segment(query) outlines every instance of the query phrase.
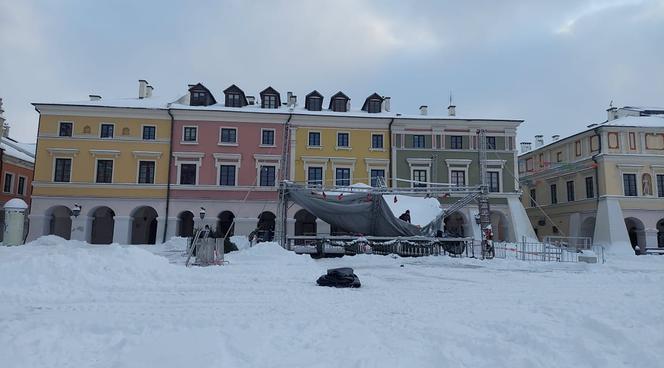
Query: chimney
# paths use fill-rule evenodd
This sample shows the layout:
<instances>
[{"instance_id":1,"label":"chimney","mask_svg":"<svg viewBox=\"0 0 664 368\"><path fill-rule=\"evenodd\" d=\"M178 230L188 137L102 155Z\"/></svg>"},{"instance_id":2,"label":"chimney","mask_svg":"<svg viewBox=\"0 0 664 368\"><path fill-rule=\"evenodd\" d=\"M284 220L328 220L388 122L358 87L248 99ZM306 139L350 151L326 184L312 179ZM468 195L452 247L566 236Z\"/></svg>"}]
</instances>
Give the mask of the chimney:
<instances>
[{"instance_id":1,"label":"chimney","mask_svg":"<svg viewBox=\"0 0 664 368\"><path fill-rule=\"evenodd\" d=\"M448 109L448 116L452 116L452 117L456 116L456 112L455 110L456 106L450 104L447 109Z\"/></svg>"},{"instance_id":2,"label":"chimney","mask_svg":"<svg viewBox=\"0 0 664 368\"><path fill-rule=\"evenodd\" d=\"M90 102L91 101L98 101L102 99L103 98L99 95L89 95Z\"/></svg>"},{"instance_id":3,"label":"chimney","mask_svg":"<svg viewBox=\"0 0 664 368\"><path fill-rule=\"evenodd\" d=\"M149 84L146 88L146 96L144 97L148 98L152 97L152 92L153 94L154 87L150 85Z\"/></svg>"},{"instance_id":4,"label":"chimney","mask_svg":"<svg viewBox=\"0 0 664 368\"><path fill-rule=\"evenodd\" d=\"M141 99L145 98L147 93L147 89L148 83L146 80L141 79L140 81L139 79L139 93L138 98Z\"/></svg>"},{"instance_id":5,"label":"chimney","mask_svg":"<svg viewBox=\"0 0 664 368\"><path fill-rule=\"evenodd\" d=\"M391 97L387 96L383 96L382 109L382 111L386 112L390 112L390 103Z\"/></svg>"},{"instance_id":6,"label":"chimney","mask_svg":"<svg viewBox=\"0 0 664 368\"><path fill-rule=\"evenodd\" d=\"M527 152L531 150L531 142L521 142L520 144L521 152L523 153Z\"/></svg>"},{"instance_id":7,"label":"chimney","mask_svg":"<svg viewBox=\"0 0 664 368\"><path fill-rule=\"evenodd\" d=\"M559 140L560 136L561 135L553 135L552 137L552 141L556 141Z\"/></svg>"},{"instance_id":8,"label":"chimney","mask_svg":"<svg viewBox=\"0 0 664 368\"><path fill-rule=\"evenodd\" d=\"M608 109L607 110L607 121L611 121L617 118L617 108L612 106Z\"/></svg>"},{"instance_id":9,"label":"chimney","mask_svg":"<svg viewBox=\"0 0 664 368\"><path fill-rule=\"evenodd\" d=\"M543 135L535 135L535 148L538 148L544 145L544 142Z\"/></svg>"},{"instance_id":10,"label":"chimney","mask_svg":"<svg viewBox=\"0 0 664 368\"><path fill-rule=\"evenodd\" d=\"M419 107L420 115L426 116L427 114L428 116L428 107L427 105L423 105Z\"/></svg>"},{"instance_id":11,"label":"chimney","mask_svg":"<svg viewBox=\"0 0 664 368\"><path fill-rule=\"evenodd\" d=\"M291 94L293 93L289 92L288 95L288 106L289 108L293 108L296 106L297 100L297 96Z\"/></svg>"}]
</instances>

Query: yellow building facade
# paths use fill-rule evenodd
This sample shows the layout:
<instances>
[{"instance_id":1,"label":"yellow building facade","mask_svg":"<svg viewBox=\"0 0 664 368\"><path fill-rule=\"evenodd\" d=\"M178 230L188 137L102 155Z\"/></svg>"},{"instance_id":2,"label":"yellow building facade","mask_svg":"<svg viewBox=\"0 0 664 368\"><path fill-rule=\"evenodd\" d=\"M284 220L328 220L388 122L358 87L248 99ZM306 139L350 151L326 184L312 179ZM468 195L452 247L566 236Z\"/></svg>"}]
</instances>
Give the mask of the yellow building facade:
<instances>
[{"instance_id":1,"label":"yellow building facade","mask_svg":"<svg viewBox=\"0 0 664 368\"><path fill-rule=\"evenodd\" d=\"M105 101L103 106L96 106L94 101L78 104L34 104L40 114L33 191L33 200L29 240L44 234L52 233L63 237L98 243L116 242L127 243L131 242L140 243L155 242L155 234L162 233L165 220L155 226L155 219L165 216L164 200L167 194L171 123L170 115L157 102L146 99L142 107L114 107L112 102ZM112 200L114 205L112 210L107 204Z\"/></svg>"}]
</instances>

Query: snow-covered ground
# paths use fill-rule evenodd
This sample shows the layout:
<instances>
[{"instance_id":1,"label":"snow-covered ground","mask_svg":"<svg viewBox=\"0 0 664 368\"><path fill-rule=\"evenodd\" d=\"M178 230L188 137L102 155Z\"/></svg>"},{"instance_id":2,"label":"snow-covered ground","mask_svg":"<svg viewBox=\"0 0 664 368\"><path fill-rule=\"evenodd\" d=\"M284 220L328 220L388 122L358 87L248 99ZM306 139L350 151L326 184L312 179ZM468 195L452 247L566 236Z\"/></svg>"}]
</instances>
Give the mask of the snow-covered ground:
<instances>
[{"instance_id":1,"label":"snow-covered ground","mask_svg":"<svg viewBox=\"0 0 664 368\"><path fill-rule=\"evenodd\" d=\"M513 260L484 261L443 257L409 258L363 255L333 259L316 260L284 251L277 244L267 243L226 255L229 264L220 267L186 268L180 263L184 239L175 239L161 246L96 246L47 236L25 246L0 249L0 367L463 367L664 367L664 256L650 256L622 258L608 257L606 265L530 263ZM353 266L363 285L359 290L316 287L315 280L328 267Z\"/></svg>"}]
</instances>

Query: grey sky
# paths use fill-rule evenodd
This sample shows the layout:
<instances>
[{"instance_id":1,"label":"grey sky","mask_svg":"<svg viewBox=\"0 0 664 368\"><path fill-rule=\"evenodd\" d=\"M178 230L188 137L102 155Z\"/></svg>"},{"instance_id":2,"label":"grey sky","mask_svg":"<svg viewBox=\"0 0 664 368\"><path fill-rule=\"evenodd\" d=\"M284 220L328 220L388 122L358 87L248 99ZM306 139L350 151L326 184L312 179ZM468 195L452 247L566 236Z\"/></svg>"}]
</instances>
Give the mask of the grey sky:
<instances>
[{"instance_id":1,"label":"grey sky","mask_svg":"<svg viewBox=\"0 0 664 368\"><path fill-rule=\"evenodd\" d=\"M323 4L316 1L113 1L62 1L0 0L0 91L14 138L25 141L35 141L38 116L29 102L84 100L88 94L99 94L106 98L136 96L138 79L148 79L155 87L155 95L172 96L185 93L187 83L204 82L216 95L233 82L253 96L270 84L282 93L290 90L301 97L315 88L327 97L340 89L350 96L356 109L372 91L392 97L392 111L415 114L420 105L428 105L430 114L444 114L452 90L458 115L521 118L526 120L519 131L519 140L531 140L534 133L567 135L590 123L603 120L610 100L616 105L664 106L664 0L530 1L336 1Z\"/></svg>"}]
</instances>

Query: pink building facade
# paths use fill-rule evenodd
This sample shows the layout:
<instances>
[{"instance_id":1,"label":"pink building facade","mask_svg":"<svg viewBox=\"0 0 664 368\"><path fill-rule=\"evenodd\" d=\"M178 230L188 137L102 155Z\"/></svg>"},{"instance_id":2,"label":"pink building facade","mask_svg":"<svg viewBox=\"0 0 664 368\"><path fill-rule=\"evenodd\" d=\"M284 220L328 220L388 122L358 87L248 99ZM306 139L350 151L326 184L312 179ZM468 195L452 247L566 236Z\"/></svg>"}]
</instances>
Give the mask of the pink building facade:
<instances>
[{"instance_id":1,"label":"pink building facade","mask_svg":"<svg viewBox=\"0 0 664 368\"><path fill-rule=\"evenodd\" d=\"M172 108L173 124L170 205L169 213L170 229L177 235L185 236L190 235L192 228L207 225L223 233L248 234L257 229L264 230L273 230L277 205L277 185L281 177L281 160L283 152L284 126L289 117L288 113L269 113L204 109L192 108ZM205 217L200 219L201 209L205 211ZM234 220L234 226L228 231Z\"/></svg>"}]
</instances>

